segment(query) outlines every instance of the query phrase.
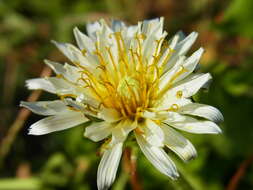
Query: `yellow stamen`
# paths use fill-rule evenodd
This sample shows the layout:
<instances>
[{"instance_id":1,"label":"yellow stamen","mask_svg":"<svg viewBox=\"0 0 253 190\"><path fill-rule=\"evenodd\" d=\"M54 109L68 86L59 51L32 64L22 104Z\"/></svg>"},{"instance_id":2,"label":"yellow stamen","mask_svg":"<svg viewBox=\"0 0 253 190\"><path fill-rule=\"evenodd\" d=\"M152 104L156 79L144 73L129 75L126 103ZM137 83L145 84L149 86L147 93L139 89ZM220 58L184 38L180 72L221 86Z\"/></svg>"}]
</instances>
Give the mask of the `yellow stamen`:
<instances>
[{"instance_id":1,"label":"yellow stamen","mask_svg":"<svg viewBox=\"0 0 253 190\"><path fill-rule=\"evenodd\" d=\"M177 90L176 97L178 98L182 98L183 94L183 93L180 89L178 92Z\"/></svg>"}]
</instances>

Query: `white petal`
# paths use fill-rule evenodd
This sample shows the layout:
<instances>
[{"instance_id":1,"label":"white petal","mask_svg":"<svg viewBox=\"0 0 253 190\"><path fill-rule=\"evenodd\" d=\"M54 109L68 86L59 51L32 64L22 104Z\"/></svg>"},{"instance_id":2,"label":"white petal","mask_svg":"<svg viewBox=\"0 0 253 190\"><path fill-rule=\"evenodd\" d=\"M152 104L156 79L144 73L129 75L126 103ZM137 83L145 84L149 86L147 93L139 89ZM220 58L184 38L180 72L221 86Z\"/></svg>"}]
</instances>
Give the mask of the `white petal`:
<instances>
[{"instance_id":1,"label":"white petal","mask_svg":"<svg viewBox=\"0 0 253 190\"><path fill-rule=\"evenodd\" d=\"M148 36L159 26L159 31L157 31L159 36L160 35L161 35L163 28L164 19L162 16L161 18L157 18L149 20L144 20L142 24L142 33L143 33Z\"/></svg>"},{"instance_id":2,"label":"white petal","mask_svg":"<svg viewBox=\"0 0 253 190\"><path fill-rule=\"evenodd\" d=\"M44 60L45 63L57 74L62 74L66 72L66 71L63 66L63 65L57 62L52 61L48 60Z\"/></svg>"},{"instance_id":3,"label":"white petal","mask_svg":"<svg viewBox=\"0 0 253 190\"><path fill-rule=\"evenodd\" d=\"M110 108L103 108L99 111L98 116L98 117L108 122L115 122L121 119L121 115L117 110Z\"/></svg>"},{"instance_id":4,"label":"white petal","mask_svg":"<svg viewBox=\"0 0 253 190\"><path fill-rule=\"evenodd\" d=\"M121 31L126 27L125 23L118 20L113 20L112 23L112 30L116 32Z\"/></svg>"},{"instance_id":5,"label":"white petal","mask_svg":"<svg viewBox=\"0 0 253 190\"><path fill-rule=\"evenodd\" d=\"M179 31L172 37L173 38L168 41L170 42L169 45L171 49L175 49L175 45L176 46L178 42L182 41L185 37L185 34L181 31Z\"/></svg>"},{"instance_id":6,"label":"white petal","mask_svg":"<svg viewBox=\"0 0 253 190\"><path fill-rule=\"evenodd\" d=\"M64 94L73 94L75 90L75 86L73 86L73 84L68 82L61 78L55 77L49 77L45 78L40 78L30 79L26 81L26 87L27 85L28 89L35 90L44 90L48 92L61 95Z\"/></svg>"},{"instance_id":7,"label":"white petal","mask_svg":"<svg viewBox=\"0 0 253 190\"><path fill-rule=\"evenodd\" d=\"M178 42L179 40L180 42L180 36L177 32L177 34L173 36L173 38L169 40L170 44L169 42L169 47L172 49L174 49L176 45Z\"/></svg>"},{"instance_id":8,"label":"white petal","mask_svg":"<svg viewBox=\"0 0 253 190\"><path fill-rule=\"evenodd\" d=\"M189 116L182 115L175 112L168 112L168 118L164 123L168 124L168 125L178 129L186 131L191 133L204 134L214 134L221 133L221 129L213 122L209 121L206 121L198 120Z\"/></svg>"},{"instance_id":9,"label":"white petal","mask_svg":"<svg viewBox=\"0 0 253 190\"><path fill-rule=\"evenodd\" d=\"M189 140L188 140L179 133L173 129L166 125L163 125L162 129L163 129L165 135L164 144L167 146L179 156L182 160L187 161L188 161L196 157L197 155L197 153L194 147Z\"/></svg>"},{"instance_id":10,"label":"white petal","mask_svg":"<svg viewBox=\"0 0 253 190\"><path fill-rule=\"evenodd\" d=\"M84 115L88 117L89 116L96 117L97 119L97 115L92 112L91 110L87 109L87 106L86 105L79 102L75 101L70 98L66 98L65 97L64 102L69 108L69 109L81 111Z\"/></svg>"},{"instance_id":11,"label":"white petal","mask_svg":"<svg viewBox=\"0 0 253 190\"><path fill-rule=\"evenodd\" d=\"M158 66L165 65L166 65L167 70L174 66L180 56L177 53L176 57L174 54L176 53L174 50L179 41L180 41L185 38L184 33L180 31L176 33L177 34L173 36L172 39L169 40L169 48L166 48L168 49L164 51L158 63ZM174 58L172 56L173 54ZM170 59L173 58L173 60Z\"/></svg>"},{"instance_id":12,"label":"white petal","mask_svg":"<svg viewBox=\"0 0 253 190\"><path fill-rule=\"evenodd\" d=\"M192 32L192 33L187 36L187 37L180 41L181 42L176 41L176 44L174 48L173 48L174 50L170 58L167 63L165 71L166 71L173 66L176 61L177 59L178 61L178 57L183 56L186 54L197 38L198 34L197 32ZM177 37L180 38L181 38L181 36Z\"/></svg>"},{"instance_id":13,"label":"white petal","mask_svg":"<svg viewBox=\"0 0 253 190\"><path fill-rule=\"evenodd\" d=\"M77 82L78 78L80 78L80 74L79 71L80 71L77 67L69 65L70 64L65 63L64 65L60 63L48 60L44 60L44 61L56 74L61 76L61 75L65 77L68 80L74 83Z\"/></svg>"},{"instance_id":14,"label":"white petal","mask_svg":"<svg viewBox=\"0 0 253 190\"><path fill-rule=\"evenodd\" d=\"M85 129L85 131L84 136L85 136L96 142L97 142L106 138L110 135L114 126L110 123L106 122L92 122L91 125L87 126Z\"/></svg>"},{"instance_id":15,"label":"white petal","mask_svg":"<svg viewBox=\"0 0 253 190\"><path fill-rule=\"evenodd\" d=\"M208 73L204 74L193 74L189 76L183 80L174 84L172 88L167 91L167 93L173 95L171 96L176 96L177 92L181 91L182 93L182 97L184 98L188 98L192 96L198 92L200 88L201 88L207 84L208 83L209 83L212 78L210 74Z\"/></svg>"},{"instance_id":16,"label":"white petal","mask_svg":"<svg viewBox=\"0 0 253 190\"><path fill-rule=\"evenodd\" d=\"M183 79L194 71L204 51L204 50L205 49L201 48L195 52L188 58L187 58L183 64L183 66L186 71L180 75L179 75L174 82L174 83Z\"/></svg>"},{"instance_id":17,"label":"white petal","mask_svg":"<svg viewBox=\"0 0 253 190\"><path fill-rule=\"evenodd\" d=\"M94 40L96 37L96 32L100 30L101 30L101 26L99 22L95 22L93 23L88 23L86 26L87 32L89 37L93 38Z\"/></svg>"},{"instance_id":18,"label":"white petal","mask_svg":"<svg viewBox=\"0 0 253 190\"><path fill-rule=\"evenodd\" d=\"M75 86L71 83L68 82L61 78L55 77L49 77L45 79L47 80L51 83L55 90L53 91L56 93L60 95L65 94L73 94L75 91L76 86Z\"/></svg>"},{"instance_id":19,"label":"white petal","mask_svg":"<svg viewBox=\"0 0 253 190\"><path fill-rule=\"evenodd\" d=\"M163 143L164 139L164 135L163 131L160 127L159 125L158 125L153 121L149 119L147 119L143 127L143 128L145 139L151 146L163 147L164 145Z\"/></svg>"},{"instance_id":20,"label":"white petal","mask_svg":"<svg viewBox=\"0 0 253 190\"><path fill-rule=\"evenodd\" d=\"M32 79L26 80L26 87L31 90L44 90L51 93L55 93L55 87L45 78L36 78Z\"/></svg>"},{"instance_id":21,"label":"white petal","mask_svg":"<svg viewBox=\"0 0 253 190\"><path fill-rule=\"evenodd\" d=\"M75 49L78 49L75 47L71 44L67 43L63 43L57 42L53 40L52 39L52 43L66 56L70 61L74 62L76 61L72 51Z\"/></svg>"},{"instance_id":22,"label":"white petal","mask_svg":"<svg viewBox=\"0 0 253 190\"><path fill-rule=\"evenodd\" d=\"M185 98L179 98L174 95L167 93L167 94L163 96L161 100L157 102L156 107L155 111L156 110L159 111L169 109L173 107L173 106L177 106L179 108L182 106L184 106L190 103L191 103L193 102L189 99Z\"/></svg>"},{"instance_id":23,"label":"white petal","mask_svg":"<svg viewBox=\"0 0 253 190\"><path fill-rule=\"evenodd\" d=\"M151 64L153 61L153 56L158 56L154 54L156 51L159 52L163 41L165 37L167 34L167 32L163 32L163 20L162 18L160 22L157 18L156 20L148 21L147 20L146 29L145 28L145 22L144 20L143 26L143 30L146 30L147 30L147 34L145 31L143 33L148 37L144 40L143 47L143 57L150 58L148 61L148 64ZM158 47L157 46L157 40L161 40Z\"/></svg>"},{"instance_id":24,"label":"white petal","mask_svg":"<svg viewBox=\"0 0 253 190\"><path fill-rule=\"evenodd\" d=\"M146 110L142 113L142 117L148 119L154 119L155 120L157 118L157 114L155 112L151 112Z\"/></svg>"},{"instance_id":25,"label":"white petal","mask_svg":"<svg viewBox=\"0 0 253 190\"><path fill-rule=\"evenodd\" d=\"M51 116L45 118L33 124L29 129L29 135L42 135L57 131L64 130L78 125L87 121L89 120L83 116L85 115L81 114L83 113L73 111L72 113L63 114L59 115Z\"/></svg>"},{"instance_id":26,"label":"white petal","mask_svg":"<svg viewBox=\"0 0 253 190\"><path fill-rule=\"evenodd\" d=\"M137 127L137 123L127 119L128 120L123 120L119 122L116 126L113 127L112 132L112 139L111 143L113 144L117 144L117 143L125 141L125 140L130 132L136 128Z\"/></svg>"},{"instance_id":27,"label":"white petal","mask_svg":"<svg viewBox=\"0 0 253 190\"><path fill-rule=\"evenodd\" d=\"M96 71L100 71L99 70L95 68L98 66L98 61L97 63L96 59L94 55L91 56L88 52L86 56L83 56L83 54L78 48L71 44L67 43L62 43L54 41L52 41L56 46L70 61L74 63L78 63L87 69L94 74Z\"/></svg>"},{"instance_id":28,"label":"white petal","mask_svg":"<svg viewBox=\"0 0 253 190\"><path fill-rule=\"evenodd\" d=\"M65 113L70 111L64 102L59 100L54 100L56 101L43 101L31 102L27 102L21 101L21 102L20 106L24 107L28 109L37 114L42 115L48 116L49 115L57 115Z\"/></svg>"},{"instance_id":29,"label":"white petal","mask_svg":"<svg viewBox=\"0 0 253 190\"><path fill-rule=\"evenodd\" d=\"M142 151L146 157L152 164L155 168L165 175L166 175L172 178L172 179L176 179L179 175L176 168L175 164L173 162L162 148L154 146L150 146L141 135L135 132L135 137L136 135L137 142L140 147Z\"/></svg>"},{"instance_id":30,"label":"white petal","mask_svg":"<svg viewBox=\"0 0 253 190\"><path fill-rule=\"evenodd\" d=\"M175 64L172 68L162 75L159 86L160 91L161 91L169 85L171 86L173 84L185 78L193 72L197 65L205 49L201 48L191 55L187 60L185 56L179 56ZM184 71L181 73L180 73L183 67Z\"/></svg>"},{"instance_id":31,"label":"white petal","mask_svg":"<svg viewBox=\"0 0 253 190\"><path fill-rule=\"evenodd\" d=\"M122 147L123 143L120 143L113 146L113 147L105 151L99 164L97 175L97 182L98 190L107 190L111 186L115 179L117 171L122 153Z\"/></svg>"},{"instance_id":32,"label":"white petal","mask_svg":"<svg viewBox=\"0 0 253 190\"><path fill-rule=\"evenodd\" d=\"M180 55L185 55L187 52L191 47L196 40L198 35L198 33L197 32L193 32L190 34L176 45L175 50L175 55L176 53L178 57Z\"/></svg>"},{"instance_id":33,"label":"white petal","mask_svg":"<svg viewBox=\"0 0 253 190\"><path fill-rule=\"evenodd\" d=\"M125 42L126 46L128 49L133 48L132 49L136 48L135 46L137 42L136 43L136 39L134 39L134 37L137 33L138 29L138 26L136 25L132 26L130 26L125 30L127 30L125 34L125 40L126 38ZM132 44L132 47L131 46Z\"/></svg>"},{"instance_id":34,"label":"white petal","mask_svg":"<svg viewBox=\"0 0 253 190\"><path fill-rule=\"evenodd\" d=\"M224 119L221 113L217 108L207 105L195 103L191 103L189 104L188 104L179 108L178 112L184 114L197 116L205 118L214 122L220 122L224 120Z\"/></svg>"},{"instance_id":35,"label":"white petal","mask_svg":"<svg viewBox=\"0 0 253 190\"><path fill-rule=\"evenodd\" d=\"M100 100L97 100L96 97L94 97L91 90L87 88L85 90L84 88L82 89L79 88L80 92L78 91L78 97L76 99L77 102L85 104L90 105L93 107L98 108L100 105Z\"/></svg>"},{"instance_id":36,"label":"white petal","mask_svg":"<svg viewBox=\"0 0 253 190\"><path fill-rule=\"evenodd\" d=\"M82 50L84 50L84 49L90 52L93 52L95 50L95 46L92 40L87 36L80 31L79 30L76 26L73 31L75 36L75 38L79 48Z\"/></svg>"},{"instance_id":37,"label":"white petal","mask_svg":"<svg viewBox=\"0 0 253 190\"><path fill-rule=\"evenodd\" d=\"M77 83L77 82L80 77L80 69L75 66L73 66L69 64L65 63L63 67L65 69L65 73L62 73L64 77L70 81L74 82L72 83Z\"/></svg>"},{"instance_id":38,"label":"white petal","mask_svg":"<svg viewBox=\"0 0 253 190\"><path fill-rule=\"evenodd\" d=\"M172 85L173 79L176 74L177 76L177 74L181 69L183 63L185 59L186 58L182 56L182 57L179 58L174 67L167 72L162 75L162 76L159 83L159 91L163 91L161 90L168 88L168 86Z\"/></svg>"}]
</instances>

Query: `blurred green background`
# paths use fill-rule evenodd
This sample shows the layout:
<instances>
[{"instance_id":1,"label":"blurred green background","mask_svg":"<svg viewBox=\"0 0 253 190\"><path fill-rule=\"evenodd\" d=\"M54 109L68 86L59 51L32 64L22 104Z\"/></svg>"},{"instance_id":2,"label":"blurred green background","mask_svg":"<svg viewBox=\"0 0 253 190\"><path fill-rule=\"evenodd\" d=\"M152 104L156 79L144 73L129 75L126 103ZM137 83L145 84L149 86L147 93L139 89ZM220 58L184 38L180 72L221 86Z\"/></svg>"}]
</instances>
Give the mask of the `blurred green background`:
<instances>
[{"instance_id":1,"label":"blurred green background","mask_svg":"<svg viewBox=\"0 0 253 190\"><path fill-rule=\"evenodd\" d=\"M57 61L64 61L65 59L59 51L50 43L51 39L66 42L74 42L72 31L75 25L85 32L85 25L88 21L92 21L102 18L108 19L113 18L121 19L130 24L135 24L140 20L163 16L165 17L165 28L171 36L179 30L189 33L196 30L200 35L192 50L196 50L199 46L203 46L206 51L201 61L201 71L206 72L211 72L214 79L208 93L204 91L195 96L195 100L215 106L224 114L225 122L220 125L224 133L220 135L185 135L190 138L198 151L198 157L188 163L184 163L169 152L179 169L181 177L178 181L172 181L155 170L138 149L136 151L138 180L137 178L135 186L131 181L127 156L123 158L112 190L132 189L137 190L150 190L154 189L169 190L253 190L253 182L253 72L253 0L247 0L124 0L9 0L0 0L0 79L1 83L0 110L0 190L87 190L96 189L96 172L100 158L96 153L100 145L83 137L84 125L72 129L39 137L27 135L27 128L41 117L32 113L28 118L24 109L20 115L19 101L26 100L31 93L24 86L26 79L38 77L44 68L43 59L49 59ZM47 93L41 93L40 100L54 99L55 97ZM38 91L31 97L38 96Z\"/></svg>"}]
</instances>

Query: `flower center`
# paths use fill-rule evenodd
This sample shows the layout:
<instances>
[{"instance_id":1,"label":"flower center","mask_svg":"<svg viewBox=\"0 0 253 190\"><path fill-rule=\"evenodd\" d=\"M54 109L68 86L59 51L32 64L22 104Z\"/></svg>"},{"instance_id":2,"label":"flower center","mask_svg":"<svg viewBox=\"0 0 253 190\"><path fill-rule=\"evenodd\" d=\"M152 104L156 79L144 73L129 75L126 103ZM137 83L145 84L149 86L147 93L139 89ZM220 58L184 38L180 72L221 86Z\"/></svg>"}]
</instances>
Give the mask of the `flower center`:
<instances>
[{"instance_id":1,"label":"flower center","mask_svg":"<svg viewBox=\"0 0 253 190\"><path fill-rule=\"evenodd\" d=\"M117 93L121 96L126 98L130 100L133 99L135 99L136 102L139 95L138 95L140 88L139 82L135 79L132 77L127 76L120 80L120 81L117 88Z\"/></svg>"},{"instance_id":2,"label":"flower center","mask_svg":"<svg viewBox=\"0 0 253 190\"><path fill-rule=\"evenodd\" d=\"M160 50L167 47L162 47L164 38L164 36L156 40L149 46L145 45L146 36L141 33L136 33L131 42L131 46L127 47L126 42L120 32L116 32L109 35L109 39L115 42L113 47L106 44L100 43L99 38L94 44L96 49L91 54L95 55L98 61L97 65L92 68L80 64L82 63L72 63L80 69L80 78L78 78L77 83L88 95L96 100L102 106L115 109L124 117L134 119L138 119L141 117L141 113L146 109L152 106L152 102L162 96L162 93L158 94L159 82L161 76L165 65L171 57L172 50L168 48L167 50L162 51ZM83 57L87 57L87 51L84 51ZM99 107L91 107L95 110L99 109ZM164 91L167 91L170 86L168 85ZM163 57L161 53L161 52L163 52Z\"/></svg>"}]
</instances>

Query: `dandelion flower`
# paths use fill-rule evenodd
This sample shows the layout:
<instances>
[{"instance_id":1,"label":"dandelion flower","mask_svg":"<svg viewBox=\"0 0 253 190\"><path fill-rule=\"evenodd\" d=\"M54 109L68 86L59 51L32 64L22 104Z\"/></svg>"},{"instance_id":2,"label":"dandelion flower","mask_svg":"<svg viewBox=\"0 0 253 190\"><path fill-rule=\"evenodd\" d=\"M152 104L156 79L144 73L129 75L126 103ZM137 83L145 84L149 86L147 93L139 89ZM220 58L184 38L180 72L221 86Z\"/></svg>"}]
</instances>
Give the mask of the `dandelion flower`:
<instances>
[{"instance_id":1,"label":"dandelion flower","mask_svg":"<svg viewBox=\"0 0 253 190\"><path fill-rule=\"evenodd\" d=\"M25 107L37 114L48 116L30 126L29 135L42 135L70 128L89 121L93 121L85 129L84 136L96 142L103 141L102 155L97 174L97 184L99 190L108 189L114 181L122 153L123 145L129 135L133 134L142 152L155 168L172 179L176 179L179 175L175 165L163 148L167 147L180 157L184 162L196 157L196 151L191 142L181 135L180 130L198 134L216 134L222 132L216 123L224 119L222 115L215 107L192 102L191 97L201 89L207 86L211 78L210 73L204 74L194 72L204 51L202 47L189 56L185 56L197 37L197 33L193 32L187 36L179 31L171 40L166 40L167 33L163 29L163 18L147 20L132 26L126 26L123 22L114 21L109 25L103 20L87 25L87 36L74 27L74 34L78 47L67 43L53 42L57 47L69 60L71 64L65 63L64 65L53 61L45 60L46 64L57 74L53 77L39 78L27 80L26 84L28 88L34 90L41 89L57 95L59 99L54 101L21 102L21 106Z\"/></svg>"}]
</instances>

